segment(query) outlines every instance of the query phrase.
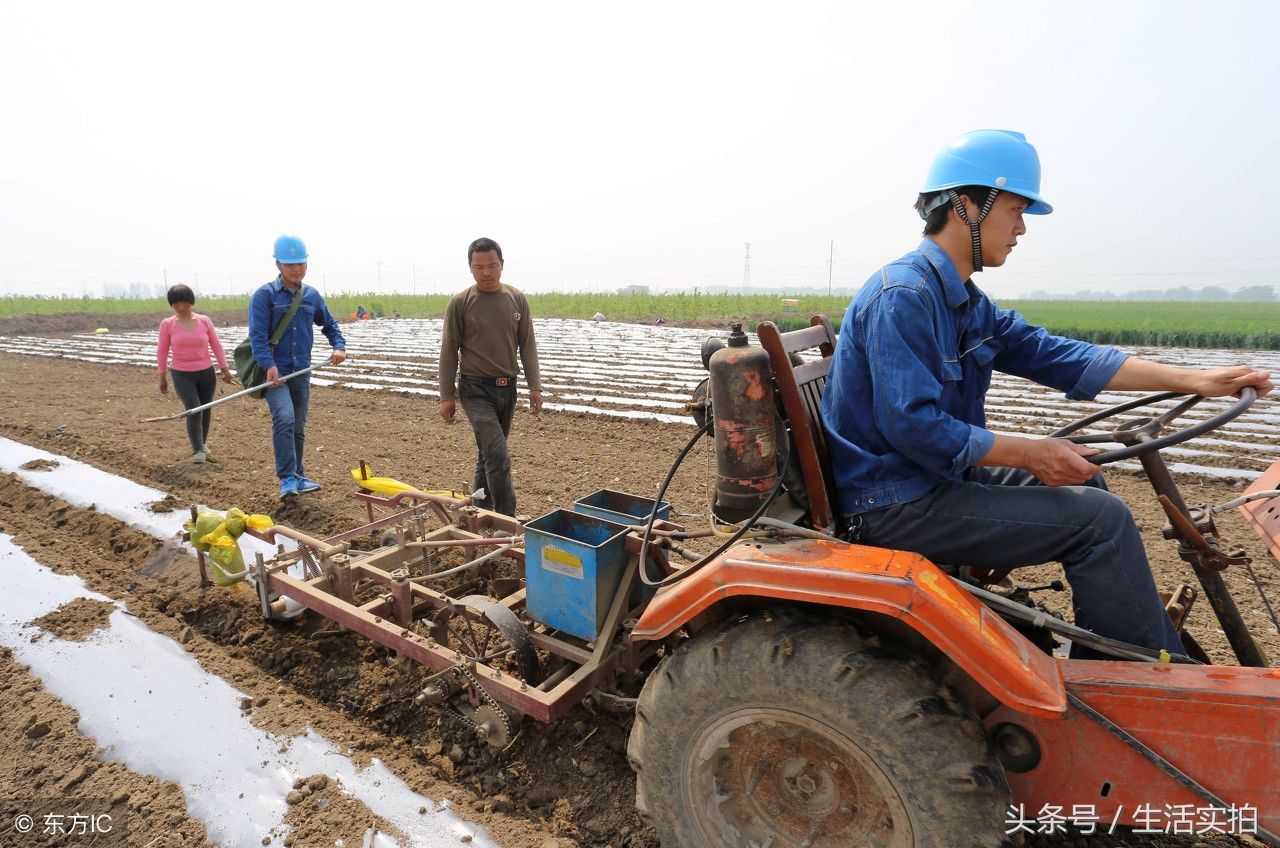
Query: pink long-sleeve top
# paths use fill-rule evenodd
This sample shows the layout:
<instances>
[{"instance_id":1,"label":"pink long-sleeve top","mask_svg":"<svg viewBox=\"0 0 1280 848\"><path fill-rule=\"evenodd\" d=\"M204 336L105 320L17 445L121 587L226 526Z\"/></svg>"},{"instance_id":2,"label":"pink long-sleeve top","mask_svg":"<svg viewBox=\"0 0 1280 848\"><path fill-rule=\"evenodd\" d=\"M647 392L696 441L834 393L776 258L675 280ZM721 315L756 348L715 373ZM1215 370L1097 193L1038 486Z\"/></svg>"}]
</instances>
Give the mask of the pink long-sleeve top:
<instances>
[{"instance_id":1,"label":"pink long-sleeve top","mask_svg":"<svg viewBox=\"0 0 1280 848\"><path fill-rule=\"evenodd\" d=\"M211 320L206 315L195 315L196 327L192 329L182 328L175 314L160 322L157 352L158 372L163 375L168 368L179 371L202 371L210 366L209 348L213 349L219 368L228 368L224 351ZM172 350L172 364L167 366L170 350Z\"/></svg>"}]
</instances>

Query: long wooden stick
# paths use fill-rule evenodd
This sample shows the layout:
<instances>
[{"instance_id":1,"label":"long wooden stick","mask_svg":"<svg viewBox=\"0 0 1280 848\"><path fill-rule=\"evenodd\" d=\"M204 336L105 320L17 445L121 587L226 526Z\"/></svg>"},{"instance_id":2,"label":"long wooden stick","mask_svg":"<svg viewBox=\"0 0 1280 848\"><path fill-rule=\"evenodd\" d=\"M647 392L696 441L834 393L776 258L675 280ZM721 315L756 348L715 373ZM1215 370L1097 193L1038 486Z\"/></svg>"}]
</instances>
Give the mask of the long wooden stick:
<instances>
[{"instance_id":1,"label":"long wooden stick","mask_svg":"<svg viewBox=\"0 0 1280 848\"><path fill-rule=\"evenodd\" d=\"M272 387L268 382L263 383L234 393L200 406L169 415L142 419L140 423L149 423L184 418L203 411L219 404L256 392L263 391ZM282 383L300 375L310 372L319 365L312 365L278 378ZM321 365L331 364L327 361Z\"/></svg>"}]
</instances>

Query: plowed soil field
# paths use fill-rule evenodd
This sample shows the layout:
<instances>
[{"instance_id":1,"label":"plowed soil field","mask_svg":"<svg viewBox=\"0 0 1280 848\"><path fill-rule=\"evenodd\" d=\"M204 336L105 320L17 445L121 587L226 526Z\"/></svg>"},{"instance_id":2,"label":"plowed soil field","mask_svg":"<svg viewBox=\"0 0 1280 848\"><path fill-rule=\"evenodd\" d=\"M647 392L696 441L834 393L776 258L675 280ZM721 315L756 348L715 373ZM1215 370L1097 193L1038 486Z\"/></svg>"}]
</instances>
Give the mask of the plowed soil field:
<instances>
[{"instance_id":1,"label":"plowed soil field","mask_svg":"<svg viewBox=\"0 0 1280 848\"><path fill-rule=\"evenodd\" d=\"M432 798L450 797L460 817L481 823L497 843L512 848L569 848L574 845L656 848L656 839L633 812L634 781L624 753L631 718L588 701L551 727L526 721L509 747L496 753L447 718L412 705L417 673L388 652L353 635L323 636L324 621L308 618L284 627L261 620L252 593L198 588L194 560L99 512L68 505L11 475L0 475L0 529L51 570L79 575L91 590L120 601L153 630L178 640L209 670L246 692L255 724L284 732L310 725L347 745L355 759L380 759L415 789ZM433 397L393 390L395 381L348 386L340 379L314 387L307 436L306 473L325 489L281 504L277 499L267 409L261 401L238 399L216 409L209 445L219 464L192 465L181 421L140 424L140 419L177 411L177 400L157 394L155 373L134 362L38 355L33 351L0 353L0 436L90 464L169 493L164 508L195 503L262 513L319 537L364 523L364 506L353 499L350 470L363 458L375 471L428 488L466 488L475 461L474 442L465 421L449 427L439 419ZM143 845L201 845L206 835L173 787L111 763L76 727L75 712L42 691L40 683L5 650L0 655L0 783L0 795L30 794L32 786L54 793L88 781L96 793L116 786L120 807L137 821ZM664 404L665 421L643 411L628 418L574 410L586 402L556 404L540 417L517 413L511 441L520 512L534 517L606 486L651 497L691 430ZM298 802L290 810L290 845L356 845L373 818L321 783L309 798L330 797L331 803ZM1195 579L1159 532L1165 521L1146 480L1133 470L1108 470L1109 483L1130 505L1144 532L1158 583L1165 588ZM1275 423L1259 418L1247 440L1249 462L1221 461L1221 474L1179 477L1188 503L1219 503L1236 496L1276 444ZM709 452L699 449L676 477L669 497L683 522L694 525L706 511L706 481L715 468ZM1225 573L1246 620L1271 656L1280 658L1280 640L1253 583L1242 568ZM1045 845L1236 845L1235 838L1121 834L1089 837L1073 834L1027 840ZM1280 573L1254 535L1233 512L1221 518L1221 531L1255 557L1254 571L1272 598L1280 598ZM53 638L74 639L101 624L102 610L87 601L38 624ZM1217 662L1232 655L1207 603L1199 603L1188 627ZM574 355L604 380L612 364L627 373L608 348L585 345ZM1046 583L1061 572L1050 566L1023 572L1025 582ZM432 382L433 372L414 373L411 364L379 372ZM1067 597L1049 592L1043 599L1053 609L1069 611ZM23 344L64 346L69 339L31 339Z\"/></svg>"}]
</instances>

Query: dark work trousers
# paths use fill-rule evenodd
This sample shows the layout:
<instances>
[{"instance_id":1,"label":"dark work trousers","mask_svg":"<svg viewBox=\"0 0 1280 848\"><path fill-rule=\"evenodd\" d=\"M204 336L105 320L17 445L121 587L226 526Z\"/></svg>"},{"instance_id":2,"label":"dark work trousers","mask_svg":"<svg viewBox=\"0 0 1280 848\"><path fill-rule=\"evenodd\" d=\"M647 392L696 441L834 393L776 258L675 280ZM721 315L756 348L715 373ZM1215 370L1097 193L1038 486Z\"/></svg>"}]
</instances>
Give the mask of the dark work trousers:
<instances>
[{"instance_id":1,"label":"dark work trousers","mask_svg":"<svg viewBox=\"0 0 1280 848\"><path fill-rule=\"evenodd\" d=\"M211 366L203 370L191 372L170 369L174 390L186 409L191 409L209 403L213 400L216 386L215 369ZM186 416L187 433L194 454L204 448L210 426L212 410L206 408L203 412Z\"/></svg>"},{"instance_id":2,"label":"dark work trousers","mask_svg":"<svg viewBox=\"0 0 1280 848\"><path fill-rule=\"evenodd\" d=\"M486 496L477 506L510 516L515 516L516 501L511 470L511 462L506 440L510 430L517 400L515 380L511 378L505 387L495 386L493 378L479 378L463 375L459 378L458 389L459 401L471 424L477 444L478 453L472 490L484 488Z\"/></svg>"},{"instance_id":3,"label":"dark work trousers","mask_svg":"<svg viewBox=\"0 0 1280 848\"><path fill-rule=\"evenodd\" d=\"M1061 561L1071 588L1075 624L1100 635L1157 650L1185 653L1179 638L1161 602L1137 527L1126 505L1106 489L1101 473L1083 486L1047 487L1025 470L1006 468L971 468L963 482L945 482L917 500L862 514L854 539L862 543L917 552L936 563L1002 570ZM1071 657L1114 659L1073 643Z\"/></svg>"}]
</instances>

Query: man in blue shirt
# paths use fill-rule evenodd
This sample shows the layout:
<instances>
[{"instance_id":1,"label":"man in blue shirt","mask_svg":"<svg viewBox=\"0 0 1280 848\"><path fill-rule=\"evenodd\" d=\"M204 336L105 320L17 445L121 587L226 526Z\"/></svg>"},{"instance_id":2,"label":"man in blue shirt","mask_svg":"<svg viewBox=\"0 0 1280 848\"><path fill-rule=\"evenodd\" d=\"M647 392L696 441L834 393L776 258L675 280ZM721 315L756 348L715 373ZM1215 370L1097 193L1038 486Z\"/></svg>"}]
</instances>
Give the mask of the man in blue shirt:
<instances>
[{"instance_id":1,"label":"man in blue shirt","mask_svg":"<svg viewBox=\"0 0 1280 848\"><path fill-rule=\"evenodd\" d=\"M1184 392L1210 396L1232 395L1251 385L1262 395L1272 388L1268 373L1242 366L1205 370L1176 368L1130 357L1115 349L1055 336L991 302L970 278L974 272L1003 265L1026 230L1024 215L1048 215L1053 208L1041 198L1038 153L1020 133L984 129L961 136L936 157L915 207L925 222L924 239L917 249L877 271L862 287L845 314L822 406L846 538L863 543L915 551L935 562L1002 570L1054 561L1062 562L1072 589L1075 623L1100 635L1151 648L1183 653L1180 641L1160 601L1137 528L1125 504L1107 491L1097 467L1084 458L1097 451L1064 440L998 435L985 428L984 404L993 368L1064 391L1071 399L1090 399L1104 389ZM1097 656L1074 645L1073 656Z\"/></svg>"},{"instance_id":2,"label":"man in blue shirt","mask_svg":"<svg viewBox=\"0 0 1280 848\"><path fill-rule=\"evenodd\" d=\"M320 327L332 346L331 362L338 364L345 360L345 340L318 290L303 285L308 257L304 243L297 235L282 235L275 240L274 255L279 274L276 279L260 287L252 296L249 308L249 335L254 359L265 369L268 388L265 395L272 417L272 439L281 499L321 489L320 485L303 474L304 433L309 404L310 374L302 374L283 383L279 377L310 367L315 325ZM302 294L298 307L275 347L270 346L270 338L291 308L295 295L301 289Z\"/></svg>"}]
</instances>

